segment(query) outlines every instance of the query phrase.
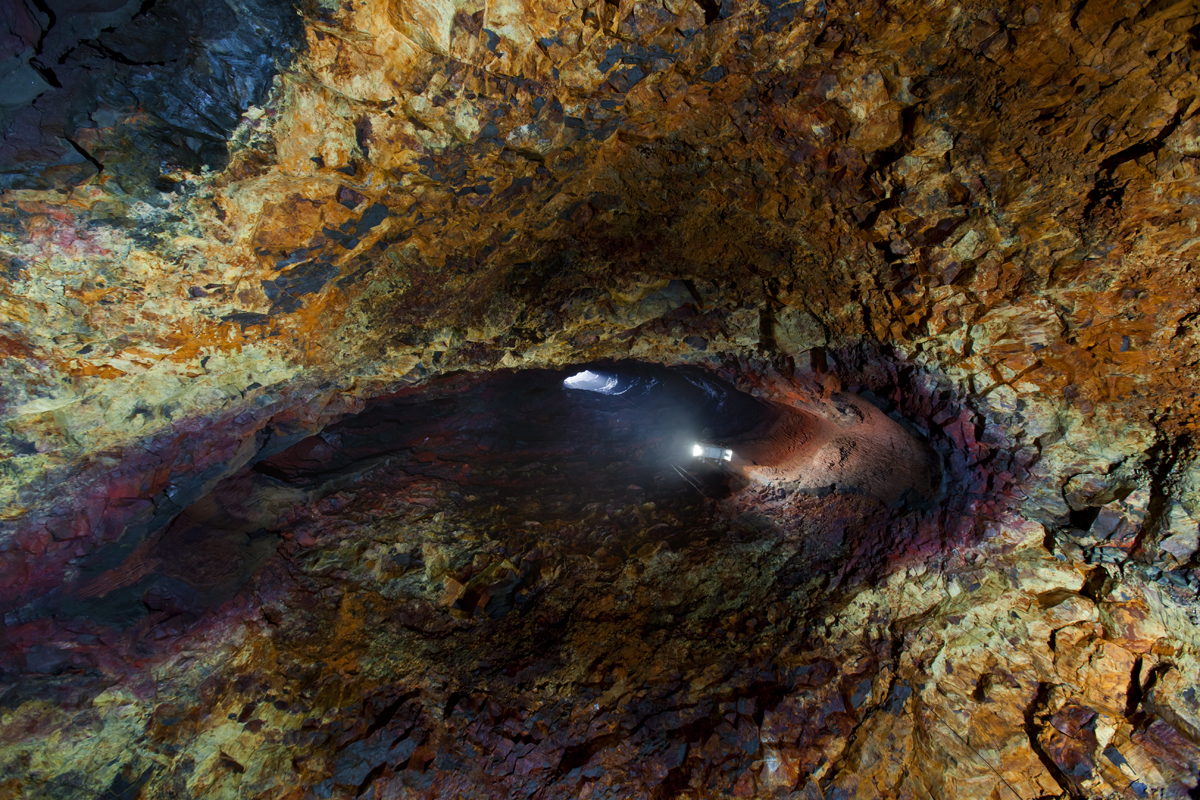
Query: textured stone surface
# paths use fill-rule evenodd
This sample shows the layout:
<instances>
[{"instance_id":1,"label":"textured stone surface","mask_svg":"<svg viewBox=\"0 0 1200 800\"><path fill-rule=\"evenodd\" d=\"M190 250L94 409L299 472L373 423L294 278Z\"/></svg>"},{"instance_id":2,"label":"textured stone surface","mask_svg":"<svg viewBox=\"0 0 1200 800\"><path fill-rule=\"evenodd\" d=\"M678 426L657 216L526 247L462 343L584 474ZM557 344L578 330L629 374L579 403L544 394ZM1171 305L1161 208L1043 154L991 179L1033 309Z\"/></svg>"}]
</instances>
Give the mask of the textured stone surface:
<instances>
[{"instance_id":1,"label":"textured stone surface","mask_svg":"<svg viewBox=\"0 0 1200 800\"><path fill-rule=\"evenodd\" d=\"M651 2L239 4L160 0L155 3L9 3L0 37L0 356L0 796L411 796L1184 797L1194 790L1200 752L1198 637L1197 299L1200 15L1192 3ZM759 485L692 486L650 458L656 410L610 429L601 414L510 395L513 372L608 359L694 365L768 401L816 409L854 392L927 442L942 462L943 490L932 502L882 504L868 495ZM335 433L391 403L404 410L391 452ZM499 397L534 437L510 429L490 404Z\"/></svg>"}]
</instances>

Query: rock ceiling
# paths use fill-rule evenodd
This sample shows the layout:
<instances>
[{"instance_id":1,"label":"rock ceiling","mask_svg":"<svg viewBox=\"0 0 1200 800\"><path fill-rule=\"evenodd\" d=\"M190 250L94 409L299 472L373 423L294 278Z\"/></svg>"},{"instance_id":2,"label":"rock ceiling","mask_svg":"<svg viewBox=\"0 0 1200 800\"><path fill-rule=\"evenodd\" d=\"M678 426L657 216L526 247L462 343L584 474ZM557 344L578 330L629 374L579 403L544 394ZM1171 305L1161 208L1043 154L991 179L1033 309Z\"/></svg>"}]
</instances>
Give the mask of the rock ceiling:
<instances>
[{"instance_id":1,"label":"rock ceiling","mask_svg":"<svg viewBox=\"0 0 1200 800\"><path fill-rule=\"evenodd\" d=\"M925 2L326 0L19 0L4 7L0 43L0 648L0 797L858 797L1195 797L1200 761L1200 463L1196 459L1200 212L1200 11L1194 2ZM568 402L555 368L632 361L690 367L756 396L843 422L859 395L904 424L940 457L942 493L906 506L852 491L801 492L762 483L679 488L643 465L672 414L649 405L607 426L602 398Z\"/></svg>"}]
</instances>

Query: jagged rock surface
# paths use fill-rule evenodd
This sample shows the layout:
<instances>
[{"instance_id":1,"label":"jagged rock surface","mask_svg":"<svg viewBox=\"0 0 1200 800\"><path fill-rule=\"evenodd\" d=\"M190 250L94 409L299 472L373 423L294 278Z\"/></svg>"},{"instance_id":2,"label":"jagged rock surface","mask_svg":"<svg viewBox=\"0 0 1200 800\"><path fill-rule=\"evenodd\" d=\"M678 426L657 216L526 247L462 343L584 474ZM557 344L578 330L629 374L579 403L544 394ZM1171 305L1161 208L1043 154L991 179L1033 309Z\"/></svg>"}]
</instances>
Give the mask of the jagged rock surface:
<instances>
[{"instance_id":1,"label":"jagged rock surface","mask_svg":"<svg viewBox=\"0 0 1200 800\"><path fill-rule=\"evenodd\" d=\"M405 796L1188 797L1200 764L1199 468L1195 456L1200 170L1200 14L1192 3L567 2L525 5L438 1L219 5L229 25L203 2L18 4L0 41L4 190L0 198L0 642L0 796ZM537 440L496 453L455 426L500 424L470 404L520 380L505 372L617 358L698 365L776 403L822 403L852 389L901 420L940 454L945 492L930 506L889 508L859 494L808 495L752 485L709 499L638 469L648 428L617 429L611 451L575 460L576 440ZM339 426L381 396L404 408L396 454L333 470ZM586 438L592 418L562 413L553 422ZM510 396L514 416L533 429L550 423Z\"/></svg>"}]
</instances>

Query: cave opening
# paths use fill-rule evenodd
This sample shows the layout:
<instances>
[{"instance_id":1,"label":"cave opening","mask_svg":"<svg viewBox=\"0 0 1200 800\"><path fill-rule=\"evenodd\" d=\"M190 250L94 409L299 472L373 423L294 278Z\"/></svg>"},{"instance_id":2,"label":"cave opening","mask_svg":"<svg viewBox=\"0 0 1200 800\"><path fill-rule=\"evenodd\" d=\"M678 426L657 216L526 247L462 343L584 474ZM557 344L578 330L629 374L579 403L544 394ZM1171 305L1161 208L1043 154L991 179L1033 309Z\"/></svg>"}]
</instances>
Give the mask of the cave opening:
<instances>
[{"instance_id":1,"label":"cave opening","mask_svg":"<svg viewBox=\"0 0 1200 800\"><path fill-rule=\"evenodd\" d=\"M311 435L273 436L251 463L222 480L158 531L140 532L83 560L77 585L63 603L68 612L106 623L128 625L150 616L176 615L189 624L236 594L277 551L300 557L351 541L329 533L325 516L357 513L364 518L392 517L419 526L430 520L451 539L482 539L497 545L492 556L517 564L541 543L615 567L649 546L679 547L741 526L742 532L793 526L804 502L825 502L836 491L878 506L873 514L893 514L899 500L936 497L939 475L936 453L866 401L849 393L788 403L756 397L703 367L606 360L562 370L518 370L450 375L381 399ZM507 593L479 592L449 602L450 613L495 619L527 600L512 580ZM397 542L378 554L372 570L383 575L425 567L425 586L440 584L421 548ZM447 569L472 569L463 563L447 563ZM824 555L836 562L837 548Z\"/></svg>"},{"instance_id":2,"label":"cave opening","mask_svg":"<svg viewBox=\"0 0 1200 800\"><path fill-rule=\"evenodd\" d=\"M640 484L675 486L682 470L693 469L692 443L703 438L736 438L763 426L773 415L772 407L698 367L667 367L645 362L624 361L587 364L565 370L521 370L448 378L411 393L374 402L363 411L254 464L252 470L290 484L312 486L331 473L369 469L383 457L399 455L412 462L414 453L458 465L466 483L485 473L498 484L533 463L547 463L566 480L595 488L608 482L586 479L587 474L613 475L612 492Z\"/></svg>"}]
</instances>

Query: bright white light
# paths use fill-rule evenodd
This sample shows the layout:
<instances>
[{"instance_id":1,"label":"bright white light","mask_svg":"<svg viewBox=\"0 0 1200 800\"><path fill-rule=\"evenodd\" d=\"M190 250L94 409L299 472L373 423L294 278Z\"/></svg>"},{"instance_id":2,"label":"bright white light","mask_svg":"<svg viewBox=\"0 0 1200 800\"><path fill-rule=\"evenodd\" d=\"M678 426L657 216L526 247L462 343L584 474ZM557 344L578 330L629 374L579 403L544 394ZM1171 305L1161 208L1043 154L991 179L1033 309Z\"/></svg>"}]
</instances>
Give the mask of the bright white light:
<instances>
[{"instance_id":1,"label":"bright white light","mask_svg":"<svg viewBox=\"0 0 1200 800\"><path fill-rule=\"evenodd\" d=\"M699 442L694 444L691 451L693 457L712 461L720 461L731 462L733 454L731 449L721 448L715 445Z\"/></svg>"},{"instance_id":2,"label":"bright white light","mask_svg":"<svg viewBox=\"0 0 1200 800\"><path fill-rule=\"evenodd\" d=\"M585 370L569 378L565 379L563 383L567 388L591 391L603 394L613 394L620 381L614 376L608 376Z\"/></svg>"}]
</instances>

